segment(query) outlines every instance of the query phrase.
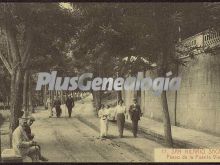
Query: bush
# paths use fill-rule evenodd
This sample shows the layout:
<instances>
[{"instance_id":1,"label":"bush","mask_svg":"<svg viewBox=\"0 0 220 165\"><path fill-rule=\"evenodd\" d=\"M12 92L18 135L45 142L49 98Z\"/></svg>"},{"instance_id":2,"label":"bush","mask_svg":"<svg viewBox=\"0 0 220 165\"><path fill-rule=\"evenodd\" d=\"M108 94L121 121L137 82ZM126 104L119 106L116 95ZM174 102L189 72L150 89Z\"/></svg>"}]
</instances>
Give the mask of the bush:
<instances>
[{"instance_id":1,"label":"bush","mask_svg":"<svg viewBox=\"0 0 220 165\"><path fill-rule=\"evenodd\" d=\"M10 109L10 106L5 106L5 107L2 105L0 105L0 110L4 110L4 107L6 109Z\"/></svg>"},{"instance_id":2,"label":"bush","mask_svg":"<svg viewBox=\"0 0 220 165\"><path fill-rule=\"evenodd\" d=\"M0 118L0 122L3 121L9 121L10 117L10 110L0 110L0 116L1 114Z\"/></svg>"}]
</instances>

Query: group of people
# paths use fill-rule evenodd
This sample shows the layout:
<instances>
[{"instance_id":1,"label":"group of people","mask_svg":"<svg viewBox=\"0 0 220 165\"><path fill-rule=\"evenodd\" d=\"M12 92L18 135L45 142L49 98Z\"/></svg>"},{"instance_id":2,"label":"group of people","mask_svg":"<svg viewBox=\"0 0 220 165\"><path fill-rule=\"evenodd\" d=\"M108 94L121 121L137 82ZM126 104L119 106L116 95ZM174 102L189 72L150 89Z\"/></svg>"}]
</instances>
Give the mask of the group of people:
<instances>
[{"instance_id":1,"label":"group of people","mask_svg":"<svg viewBox=\"0 0 220 165\"><path fill-rule=\"evenodd\" d=\"M123 137L123 133L125 122L125 116L129 113L131 121L132 121L132 128L133 136L136 137L137 137L138 125L138 121L139 121L142 114L141 110L140 105L137 104L137 99L133 99L133 103L129 108L128 113L123 105L123 100L119 100L117 105L114 110L114 115L117 121L119 136L121 138ZM108 129L108 118L110 114L109 112L109 108L108 104L106 107L103 105L102 105L100 111L99 109L98 115L100 119L100 137L102 138L107 137Z\"/></svg>"},{"instance_id":2,"label":"group of people","mask_svg":"<svg viewBox=\"0 0 220 165\"><path fill-rule=\"evenodd\" d=\"M33 160L31 161L40 161L38 160L44 161L48 161L48 159L41 155L41 148L39 144L35 141L34 140L34 135L31 131L31 126L35 120L33 117L27 117L29 118L21 117L19 120L19 126L13 131L12 138L12 147L16 155L19 155L23 157L21 158L29 157Z\"/></svg>"},{"instance_id":3,"label":"group of people","mask_svg":"<svg viewBox=\"0 0 220 165\"><path fill-rule=\"evenodd\" d=\"M33 161L37 161L39 160L44 161L48 161L45 157L41 155L41 148L39 144L35 141L34 140L34 135L31 131L31 126L35 120L32 116L26 118L21 115L19 121L19 125L14 131L12 135L12 146L15 153L24 157L29 156L32 160ZM123 134L125 122L125 117L127 114L126 108L123 105L123 100L119 100L117 105L114 110L114 115L117 121L119 136L121 139L123 136ZM133 104L129 107L128 112L130 116L130 118L132 122L132 130L134 137L137 137L138 123L142 114L140 107L141 106L137 104L137 99L133 99ZM106 108L103 104L100 110L99 109L98 115L100 118L100 134L101 138L107 137L108 127L109 107L107 104ZM72 109L74 106L74 101L70 94L66 100L66 105L68 109L69 117L71 117ZM58 118L60 114L59 112L61 104L60 100L56 99L54 102L54 106L56 110L57 116Z\"/></svg>"},{"instance_id":4,"label":"group of people","mask_svg":"<svg viewBox=\"0 0 220 165\"><path fill-rule=\"evenodd\" d=\"M62 113L61 104L61 99L58 97L56 97L53 103L53 106L51 106L52 104L50 98L47 99L47 106L50 110L50 117L52 117L54 113L53 110L54 107L55 109L56 117L58 118L60 117ZM71 96L73 95L68 95L67 100L66 98L65 104L68 110L68 115L70 119L71 116L73 107L75 106L73 97Z\"/></svg>"}]
</instances>

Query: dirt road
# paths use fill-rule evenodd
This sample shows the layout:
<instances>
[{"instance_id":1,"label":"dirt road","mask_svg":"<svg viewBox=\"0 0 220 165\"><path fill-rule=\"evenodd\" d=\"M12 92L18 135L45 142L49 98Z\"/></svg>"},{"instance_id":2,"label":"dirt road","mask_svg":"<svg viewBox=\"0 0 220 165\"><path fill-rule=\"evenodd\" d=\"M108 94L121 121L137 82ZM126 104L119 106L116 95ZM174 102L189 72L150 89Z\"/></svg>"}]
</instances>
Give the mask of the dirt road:
<instances>
[{"instance_id":1,"label":"dirt road","mask_svg":"<svg viewBox=\"0 0 220 165\"><path fill-rule=\"evenodd\" d=\"M99 139L99 120L94 114L92 106L91 96L87 96L83 101L77 101L75 106L73 110L73 117L68 119L67 115L67 111L65 107L62 107L62 118L49 118L49 110L39 110L33 115L36 119L36 120L32 127L32 131L35 135L35 139L41 146L43 155L49 159L49 162L146 162L153 161L153 154L154 148L160 148L165 147L153 141L147 139L143 135L139 134L138 138L134 138L130 130L125 129L124 134L125 138L118 138L118 132L117 127L115 123L110 123L109 128L109 135L107 139Z\"/></svg>"},{"instance_id":2,"label":"dirt road","mask_svg":"<svg viewBox=\"0 0 220 165\"><path fill-rule=\"evenodd\" d=\"M118 138L118 131L116 126L114 123L110 123L109 128L109 138L105 139L99 139L99 120L95 116L93 112L92 107L91 97L89 96L82 101L76 102L76 106L74 107L73 114L73 118L68 118L66 109L63 107L62 118L48 118L50 112L42 110L33 115L36 117L36 121L32 127L32 129L35 134L36 141L38 141L41 145L43 154L48 158L50 162L144 162L153 161L153 149L163 147L163 146L153 141L147 139L143 136L139 134L138 138L134 138L130 130L125 130L124 134L125 138Z\"/></svg>"}]
</instances>

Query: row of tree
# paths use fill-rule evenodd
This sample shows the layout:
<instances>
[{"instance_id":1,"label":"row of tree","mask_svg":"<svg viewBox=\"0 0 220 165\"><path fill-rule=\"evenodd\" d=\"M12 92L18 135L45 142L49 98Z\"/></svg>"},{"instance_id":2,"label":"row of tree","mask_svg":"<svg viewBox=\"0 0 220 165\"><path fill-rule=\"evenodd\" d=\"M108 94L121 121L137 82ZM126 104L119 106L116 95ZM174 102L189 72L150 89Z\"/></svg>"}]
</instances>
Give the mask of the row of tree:
<instances>
[{"instance_id":1,"label":"row of tree","mask_svg":"<svg viewBox=\"0 0 220 165\"><path fill-rule=\"evenodd\" d=\"M158 76L165 77L167 72L171 70L175 73L179 65L185 62L179 59L179 55L190 54L191 58L194 55L192 49L178 49L176 46L181 39L185 38L211 27L218 27L219 20L219 3L214 4L198 3L148 3L114 4L90 4L78 5L82 16L84 16L83 23L70 49L72 53L72 57L81 72L92 70L97 76L124 76L137 74L138 71L144 71L156 68L151 65L155 63ZM166 94L164 90L161 95L161 99L163 107L162 111L164 119L164 130L166 142L169 146L173 146L170 120ZM92 92L97 108L101 105L102 91ZM131 60L132 57L136 57L136 60ZM122 97L120 91L118 98ZM196 46L194 49L198 49ZM129 60L124 60L126 58Z\"/></svg>"},{"instance_id":2,"label":"row of tree","mask_svg":"<svg viewBox=\"0 0 220 165\"><path fill-rule=\"evenodd\" d=\"M139 71L144 71L152 69L152 64L155 63L158 75L162 76L176 66L183 63L178 58L176 51L176 45L180 38L185 38L210 27L218 27L219 21L219 3L214 4L198 3L128 3L69 3L63 6L59 3L0 3L0 12L1 42L0 56L2 64L7 70L7 74L5 71L0 75L7 75L10 83L10 99L11 121L11 132L17 127L19 114L23 106L25 109L28 104L26 100L27 96L32 101L31 86L34 86L34 78L32 75L40 71L46 71L57 70L60 75L71 76L89 71L94 73L94 76L124 76L136 74ZM166 94L165 90L161 96L163 107L165 136L167 144L172 147L173 143ZM97 109L101 103L102 91L92 92ZM129 60L133 57L137 57L135 61ZM119 91L119 98L122 96ZM180 53L190 53L181 51Z\"/></svg>"}]
</instances>

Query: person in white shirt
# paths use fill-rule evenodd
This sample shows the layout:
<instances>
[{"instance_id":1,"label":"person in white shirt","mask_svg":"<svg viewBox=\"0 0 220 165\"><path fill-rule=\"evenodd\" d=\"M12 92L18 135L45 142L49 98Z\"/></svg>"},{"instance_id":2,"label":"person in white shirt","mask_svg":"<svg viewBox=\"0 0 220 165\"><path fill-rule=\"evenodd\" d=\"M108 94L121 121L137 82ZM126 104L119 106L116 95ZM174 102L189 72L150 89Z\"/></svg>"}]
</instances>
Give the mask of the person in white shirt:
<instances>
[{"instance_id":1,"label":"person in white shirt","mask_svg":"<svg viewBox=\"0 0 220 165\"><path fill-rule=\"evenodd\" d=\"M106 109L104 105L102 105L100 111L99 109L98 115L100 119L100 136L101 138L106 137L107 137L108 127L108 117L109 113L107 107Z\"/></svg>"},{"instance_id":2,"label":"person in white shirt","mask_svg":"<svg viewBox=\"0 0 220 165\"><path fill-rule=\"evenodd\" d=\"M118 129L119 133L119 137L123 138L121 137L123 137L123 133L125 121L125 117L126 111L125 107L123 105L123 100L119 100L118 103L118 104L115 109L115 114L117 122Z\"/></svg>"},{"instance_id":3,"label":"person in white shirt","mask_svg":"<svg viewBox=\"0 0 220 165\"><path fill-rule=\"evenodd\" d=\"M50 97L48 97L46 102L47 108L50 112L50 116L54 115L52 113L52 111L51 101Z\"/></svg>"},{"instance_id":4,"label":"person in white shirt","mask_svg":"<svg viewBox=\"0 0 220 165\"><path fill-rule=\"evenodd\" d=\"M22 156L24 159L27 156L31 158L33 162L34 161L39 161L40 155L40 149L36 146L36 142L32 140L29 140L29 139L25 131L25 129L27 125L27 119L25 118L20 118L19 124L20 124L14 131L12 137L12 147L16 154Z\"/></svg>"}]
</instances>

